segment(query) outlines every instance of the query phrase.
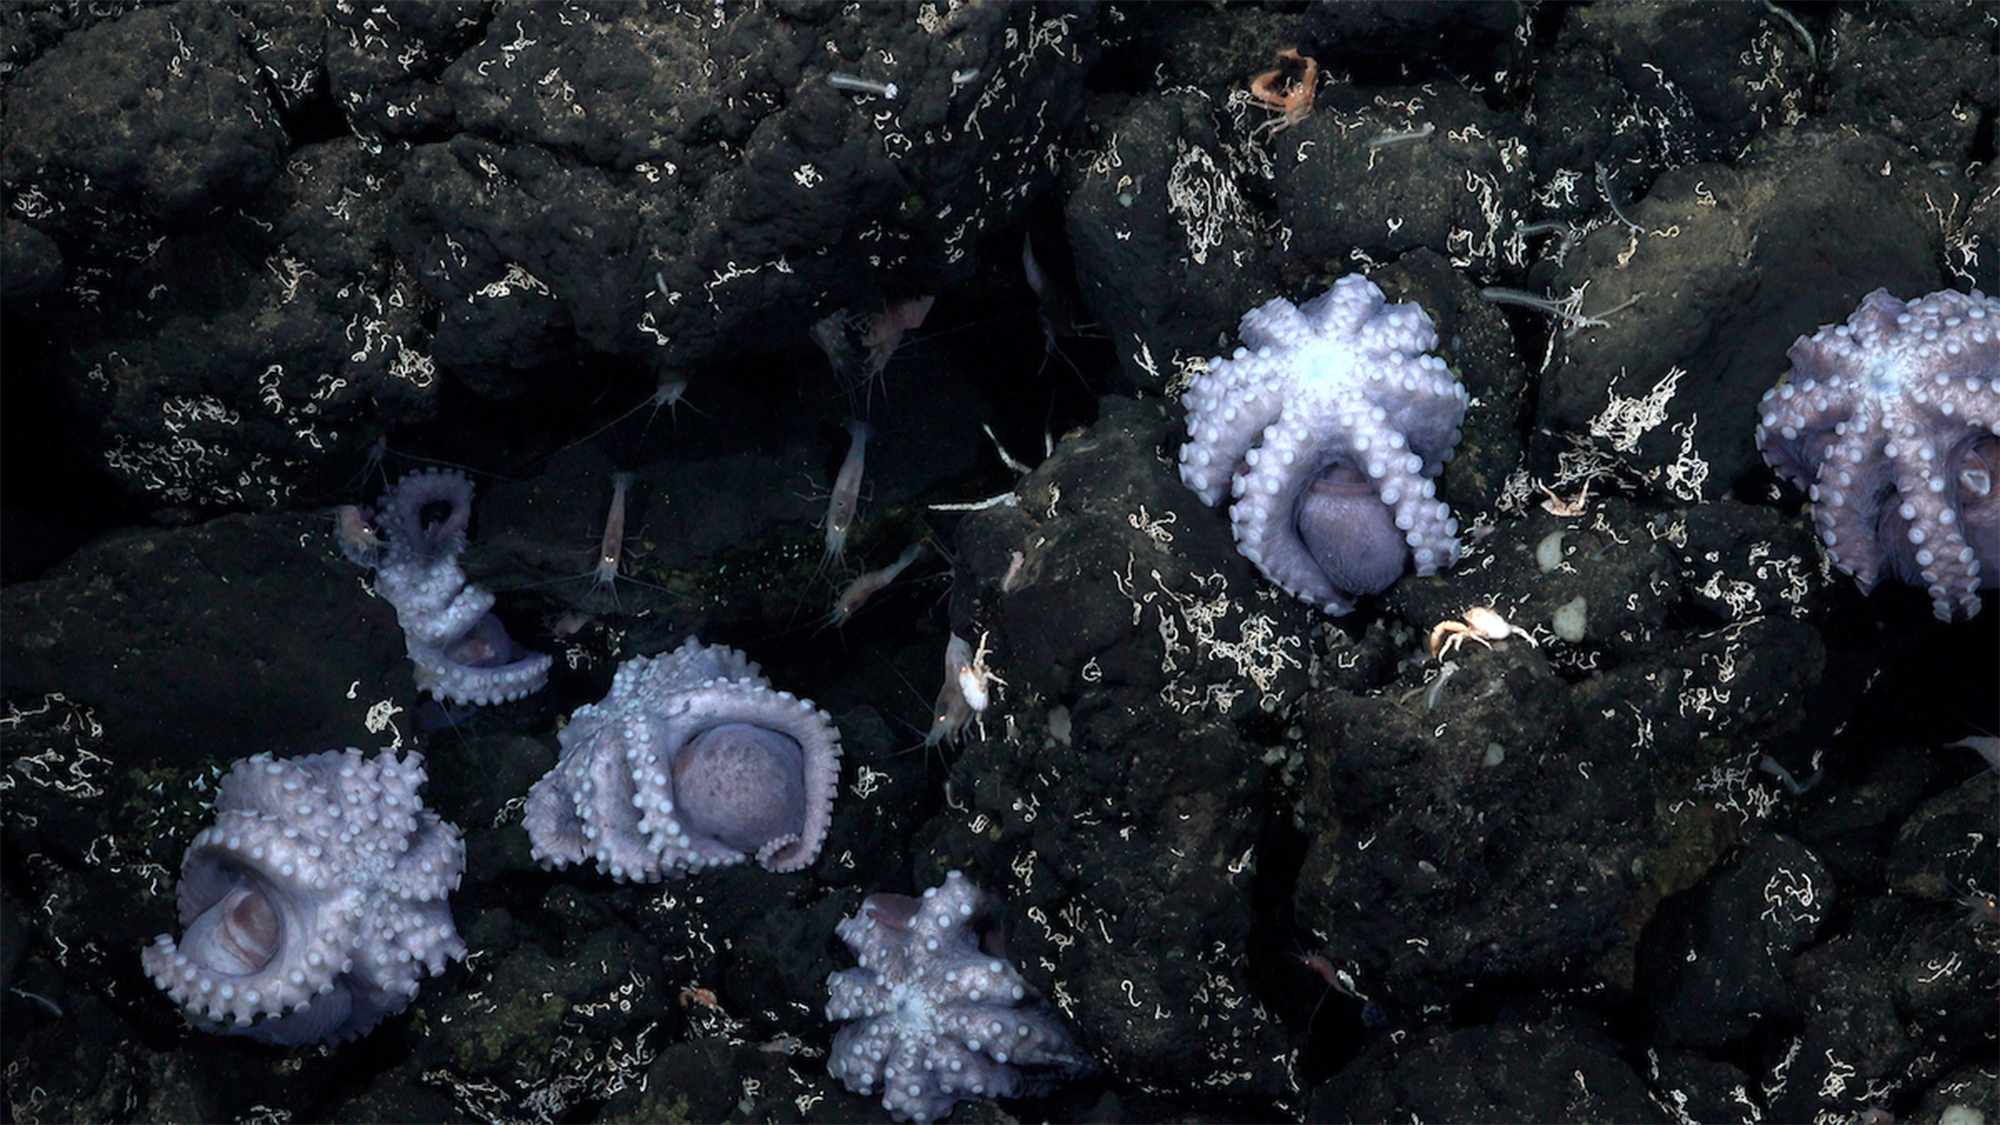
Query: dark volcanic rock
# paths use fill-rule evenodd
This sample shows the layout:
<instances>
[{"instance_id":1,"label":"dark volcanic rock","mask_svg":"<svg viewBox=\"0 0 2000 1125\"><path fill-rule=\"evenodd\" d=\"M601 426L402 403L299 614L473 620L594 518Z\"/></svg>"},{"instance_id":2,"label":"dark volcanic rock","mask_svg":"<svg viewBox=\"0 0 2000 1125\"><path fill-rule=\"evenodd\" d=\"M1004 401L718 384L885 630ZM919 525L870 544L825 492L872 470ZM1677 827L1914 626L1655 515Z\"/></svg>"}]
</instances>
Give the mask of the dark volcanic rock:
<instances>
[{"instance_id":1,"label":"dark volcanic rock","mask_svg":"<svg viewBox=\"0 0 2000 1125\"><path fill-rule=\"evenodd\" d=\"M1705 884L1665 903L1641 940L1637 953L1641 992L1656 1023L1658 1040L1670 1045L1715 1048L1740 1039L1770 1021L1780 1026L1799 1018L1798 998L1785 979L1791 956L1817 932L1833 906L1834 887L1822 863L1797 842L1776 835L1760 837L1740 856Z\"/></svg>"},{"instance_id":2,"label":"dark volcanic rock","mask_svg":"<svg viewBox=\"0 0 2000 1125\"><path fill-rule=\"evenodd\" d=\"M1757 402L1788 368L1783 354L1798 337L1846 319L1863 295L1880 286L1910 298L1937 289L1937 228L1903 186L1916 175L1895 147L1877 138L1802 133L1739 166L1695 165L1663 174L1643 200L1623 204L1636 229L1615 221L1598 226L1580 244L1551 287L1559 297L1585 288L1576 312L1603 324L1562 320L1557 360L1548 372L1539 406L1536 463L1550 464L1571 435L1583 436L1640 466L1648 480L1683 500L1715 498L1762 465L1753 445Z\"/></svg>"},{"instance_id":3,"label":"dark volcanic rock","mask_svg":"<svg viewBox=\"0 0 2000 1125\"><path fill-rule=\"evenodd\" d=\"M1809 498L1779 487L1753 450L1754 403L1786 370L1785 348L1874 290L2000 289L2000 33L1984 5L896 3L108 2L0 5L0 369L6 590L0 592L0 1115L12 1120L884 1120L828 1074L827 974L847 965L832 927L877 892L914 894L957 868L1003 899L993 932L1099 1068L1044 1098L959 1106L955 1120L1866 1120L1995 1117L1994 777L1974 750L2000 729L2000 603L1951 626L1897 583L1863 598L1816 546ZM136 950L175 924L175 872L229 763L247 755L393 745L425 755L428 804L463 830L470 863L451 906L471 951L362 1041L291 1053L196 1031L142 974ZM1263 301L1307 299L1355 271L1426 312L1468 401L1461 442L1436 484L1460 524L1462 559L1330 618L1272 588L1176 474L1183 388ZM647 887L534 864L518 813L568 714L604 695L617 665L689 637L744 649L775 683L833 714L845 749L830 835L808 871L719 870ZM443 461L479 480L466 569L522 644L556 657L547 688L508 707L445 710L418 697L394 615L332 546L327 511ZM965 671L991 698L959 738L925 745L934 699ZM842 551L823 527L856 420L874 427ZM920 544L921 558L848 615L828 612L853 582ZM629 473L622 535L605 542L613 475ZM975 647L976 667L943 667L952 635Z\"/></svg>"},{"instance_id":4,"label":"dark volcanic rock","mask_svg":"<svg viewBox=\"0 0 2000 1125\"><path fill-rule=\"evenodd\" d=\"M184 4L140 9L65 37L14 76L6 87L7 138L0 148L0 175L15 214L50 234L114 253L254 200L276 175L287 146L286 136L243 45L237 19L222 5Z\"/></svg>"},{"instance_id":5,"label":"dark volcanic rock","mask_svg":"<svg viewBox=\"0 0 2000 1125\"><path fill-rule=\"evenodd\" d=\"M1510 1122L1589 1121L1664 1121L1670 1119L1648 1097L1646 1086L1619 1054L1616 1043L1589 1015L1560 1009L1547 1015L1512 1014L1493 1025L1460 1030L1430 1029L1402 1044L1383 1043L1363 1054L1343 1076L1315 1090L1304 1119L1315 1122L1365 1122L1408 1119ZM1558 1083L1540 1079L1551 1073L1564 1076Z\"/></svg>"}]
</instances>

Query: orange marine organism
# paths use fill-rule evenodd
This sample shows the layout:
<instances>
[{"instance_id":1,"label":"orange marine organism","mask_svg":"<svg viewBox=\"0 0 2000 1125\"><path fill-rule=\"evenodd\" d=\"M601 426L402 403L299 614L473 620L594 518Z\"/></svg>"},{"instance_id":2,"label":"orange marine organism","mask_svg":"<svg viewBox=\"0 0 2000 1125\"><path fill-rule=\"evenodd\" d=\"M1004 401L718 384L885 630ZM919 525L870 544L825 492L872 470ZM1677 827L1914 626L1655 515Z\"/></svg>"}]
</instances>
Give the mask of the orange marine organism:
<instances>
[{"instance_id":1,"label":"orange marine organism","mask_svg":"<svg viewBox=\"0 0 2000 1125\"><path fill-rule=\"evenodd\" d=\"M1273 135L1299 123L1312 112L1319 68L1316 60L1303 55L1295 48L1285 48L1277 52L1277 58L1303 64L1303 72L1296 80L1286 79L1284 68L1267 71L1253 78L1249 87L1250 94L1266 108L1281 115L1262 127Z\"/></svg>"}]
</instances>

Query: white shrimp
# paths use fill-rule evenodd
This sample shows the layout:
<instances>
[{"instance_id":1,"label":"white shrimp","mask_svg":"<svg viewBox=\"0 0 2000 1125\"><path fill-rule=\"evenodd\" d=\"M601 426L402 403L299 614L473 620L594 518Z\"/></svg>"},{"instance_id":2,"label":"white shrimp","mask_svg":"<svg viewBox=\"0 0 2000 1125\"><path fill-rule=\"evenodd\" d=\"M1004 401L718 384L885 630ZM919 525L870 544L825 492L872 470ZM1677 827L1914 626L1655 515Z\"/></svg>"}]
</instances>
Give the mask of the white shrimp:
<instances>
[{"instance_id":1,"label":"white shrimp","mask_svg":"<svg viewBox=\"0 0 2000 1125\"><path fill-rule=\"evenodd\" d=\"M594 430L570 443L566 448L584 444L607 432L649 405L653 408L644 427L648 430L663 408L676 412L684 404L699 415L707 413L684 401L689 382L685 376L670 370L662 371L655 392Z\"/></svg>"}]
</instances>

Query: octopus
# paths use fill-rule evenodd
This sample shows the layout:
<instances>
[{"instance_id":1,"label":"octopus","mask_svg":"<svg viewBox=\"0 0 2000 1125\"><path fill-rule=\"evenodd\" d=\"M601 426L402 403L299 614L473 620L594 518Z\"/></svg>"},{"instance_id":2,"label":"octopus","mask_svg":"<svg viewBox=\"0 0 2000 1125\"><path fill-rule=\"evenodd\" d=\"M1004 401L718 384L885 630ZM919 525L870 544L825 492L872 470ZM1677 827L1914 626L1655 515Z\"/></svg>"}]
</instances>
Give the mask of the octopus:
<instances>
[{"instance_id":1,"label":"octopus","mask_svg":"<svg viewBox=\"0 0 2000 1125\"><path fill-rule=\"evenodd\" d=\"M396 608L419 688L448 703L487 705L521 698L544 687L553 660L546 654L530 652L512 640L498 617L491 612L496 599L491 592L469 583L457 561L465 548L465 532L471 517L473 484L456 471L427 470L402 477L379 501L379 510L350 505L338 510L338 542L350 561L376 571L376 591ZM424 514L442 504L443 516L427 522Z\"/></svg>"},{"instance_id":2,"label":"octopus","mask_svg":"<svg viewBox=\"0 0 2000 1125\"><path fill-rule=\"evenodd\" d=\"M1977 292L1939 291L1906 303L1879 289L1869 294L1844 324L1830 325L1798 340L1787 353L1792 366L1783 380L1762 398L1756 440L1765 460L1783 480L1807 491L1817 532L1830 560L1867 594L1886 576L1928 591L1936 618L1947 622L1980 612L1980 590L2000 585L2000 319L2000 301Z\"/></svg>"},{"instance_id":3,"label":"octopus","mask_svg":"<svg viewBox=\"0 0 2000 1125\"><path fill-rule=\"evenodd\" d=\"M678 650L658 658L634 657L619 668L604 700L579 709L558 736L562 749L557 765L530 789L524 819L535 859L547 868L564 867L592 859L615 880L646 882L753 859L771 871L795 871L813 863L829 829L839 770L839 736L830 716L788 692L775 690L742 651L689 639Z\"/></svg>"},{"instance_id":4,"label":"octopus","mask_svg":"<svg viewBox=\"0 0 2000 1125\"><path fill-rule=\"evenodd\" d=\"M1189 437L1179 454L1182 481L1211 507L1230 496L1230 522L1238 550L1277 586L1332 615L1351 613L1359 596L1384 591L1410 569L1427 576L1458 558L1457 522L1436 494L1435 479L1456 448L1468 397L1441 359L1427 353L1438 341L1430 318L1415 304L1388 304L1378 286L1359 274L1340 279L1330 290L1298 307L1279 297L1245 314L1238 330L1243 343L1229 358L1215 357L1184 393Z\"/></svg>"},{"instance_id":5,"label":"octopus","mask_svg":"<svg viewBox=\"0 0 2000 1125\"><path fill-rule=\"evenodd\" d=\"M288 1046L359 1037L409 1004L426 974L437 975L467 951L453 923L447 896L459 886L467 854L458 830L424 807L416 791L427 779L420 754L385 751L372 760L352 748L281 760L263 754L236 762L217 790L215 823L198 834L184 856L177 898L182 939L163 934L141 952L146 973L204 1030Z\"/></svg>"},{"instance_id":6,"label":"octopus","mask_svg":"<svg viewBox=\"0 0 2000 1125\"><path fill-rule=\"evenodd\" d=\"M1058 1016L1043 1003L1008 959L994 917L998 901L955 870L919 899L890 892L870 895L855 914L836 925L836 933L855 955L859 967L830 974L827 1019L848 1024L836 1033L828 1058L828 1071L856 1094L881 1094L883 1108L901 1121L932 1122L950 1113L958 1102L976 1099L1037 1096L1093 1068Z\"/></svg>"}]
</instances>

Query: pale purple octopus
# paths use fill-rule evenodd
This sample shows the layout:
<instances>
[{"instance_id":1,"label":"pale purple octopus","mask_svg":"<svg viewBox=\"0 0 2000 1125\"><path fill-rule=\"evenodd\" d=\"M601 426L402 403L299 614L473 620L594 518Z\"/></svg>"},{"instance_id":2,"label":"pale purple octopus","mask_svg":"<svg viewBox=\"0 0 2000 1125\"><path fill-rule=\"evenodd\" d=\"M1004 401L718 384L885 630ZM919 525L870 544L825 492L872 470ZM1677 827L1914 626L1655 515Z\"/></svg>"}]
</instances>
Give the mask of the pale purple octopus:
<instances>
[{"instance_id":1,"label":"pale purple octopus","mask_svg":"<svg viewBox=\"0 0 2000 1125\"><path fill-rule=\"evenodd\" d=\"M539 690L547 681L552 657L528 651L514 641L491 610L496 598L488 591L469 584L457 561L464 549L473 496L473 483L461 473L432 469L404 476L381 498L379 512L350 505L339 510L338 542L350 561L376 570L376 591L396 608L419 688L448 703L485 705L517 699ZM442 505L444 513L427 524L424 512Z\"/></svg>"},{"instance_id":2,"label":"pale purple octopus","mask_svg":"<svg viewBox=\"0 0 2000 1125\"><path fill-rule=\"evenodd\" d=\"M838 924L835 931L855 955L859 967L830 974L827 1019L848 1024L837 1032L828 1056L828 1071L856 1094L882 1093L882 1106L898 1119L930 1122L946 1116L959 1101L1037 1096L1094 1068L1057 1015L1043 1003L1008 960L993 916L997 901L955 870L920 899L889 893L870 894L856 914Z\"/></svg>"},{"instance_id":3,"label":"pale purple octopus","mask_svg":"<svg viewBox=\"0 0 2000 1125\"><path fill-rule=\"evenodd\" d=\"M1438 342L1429 316L1416 304L1387 305L1380 289L1359 273L1342 278L1327 292L1299 306L1279 297L1244 315L1239 332L1244 344L1229 359L1215 358L1184 394L1189 438L1180 453L1182 481L1211 506L1232 495L1230 517L1238 549L1279 587L1333 615L1351 612L1358 596L1387 590L1411 565L1422 576L1457 561L1457 522L1435 492L1435 478L1455 450L1468 397L1441 359L1425 353Z\"/></svg>"},{"instance_id":4,"label":"pale purple octopus","mask_svg":"<svg viewBox=\"0 0 2000 1125\"><path fill-rule=\"evenodd\" d=\"M218 787L215 824L197 834L184 858L178 896L181 942L163 933L141 953L146 972L203 1029L288 1046L357 1037L408 1005L425 973L435 975L466 954L446 901L464 871L465 848L456 828L425 808L416 790L427 780L420 753L400 759L387 749L372 761L350 748L278 761L265 754L237 761Z\"/></svg>"},{"instance_id":5,"label":"pale purple octopus","mask_svg":"<svg viewBox=\"0 0 2000 1125\"><path fill-rule=\"evenodd\" d=\"M606 699L579 709L557 737L564 749L556 766L531 788L524 820L536 861L559 868L592 859L616 880L648 881L753 859L772 871L797 871L816 859L830 824L839 771L839 736L830 716L790 693L774 690L742 652L689 639L678 651L656 658L636 657L619 667Z\"/></svg>"},{"instance_id":6,"label":"pale purple octopus","mask_svg":"<svg viewBox=\"0 0 2000 1125\"><path fill-rule=\"evenodd\" d=\"M1880 288L1867 296L1845 324L1826 327L1797 341L1787 353L1792 365L1785 380L1764 396L1756 439L1765 459L1782 478L1809 492L1815 522L1830 560L1870 592L1886 573L1927 590L1939 620L1976 615L1982 606L1977 590L2000 585L2000 306L1995 298L1946 290L1905 303Z\"/></svg>"}]
</instances>

